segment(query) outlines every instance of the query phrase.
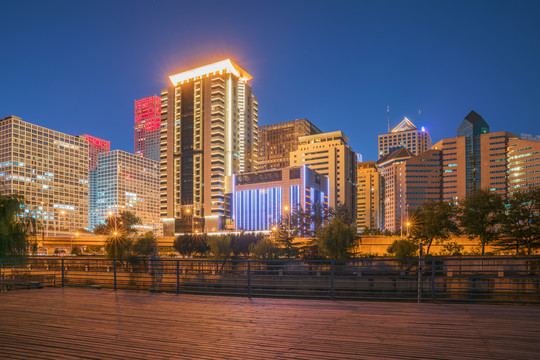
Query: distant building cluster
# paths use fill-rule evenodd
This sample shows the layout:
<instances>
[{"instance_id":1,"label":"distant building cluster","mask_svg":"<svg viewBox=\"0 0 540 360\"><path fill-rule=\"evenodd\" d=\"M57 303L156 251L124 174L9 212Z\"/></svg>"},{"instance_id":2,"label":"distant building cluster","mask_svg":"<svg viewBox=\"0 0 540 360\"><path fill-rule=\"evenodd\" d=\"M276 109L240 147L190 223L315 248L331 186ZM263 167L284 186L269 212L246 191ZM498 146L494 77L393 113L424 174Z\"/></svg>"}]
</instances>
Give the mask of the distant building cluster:
<instances>
[{"instance_id":1,"label":"distant building cluster","mask_svg":"<svg viewBox=\"0 0 540 360\"><path fill-rule=\"evenodd\" d=\"M13 115L0 120L0 190L2 194L20 193L26 199L21 214L37 219L41 232L50 236L61 235L84 228L92 230L113 214L130 211L140 218L139 230L166 235L195 232L246 231L268 231L293 213L324 216L333 208L347 209L356 220L357 231L369 229L399 231L404 220L427 200L457 202L478 189L487 189L503 196L540 185L540 137L527 134L515 135L504 131L490 132L489 125L478 113L471 111L459 125L456 137L443 139L433 144L429 132L423 127L417 128L407 117L387 133L378 136L378 160L362 162L362 157L349 146L349 138L341 131L324 132L305 118L258 127L258 104L249 82L253 77L229 58L170 76L171 86L154 95L134 101L134 154L111 149L109 141L86 135L72 136L25 122Z\"/></svg>"},{"instance_id":2,"label":"distant building cluster","mask_svg":"<svg viewBox=\"0 0 540 360\"><path fill-rule=\"evenodd\" d=\"M457 203L475 190L486 189L505 197L519 191L540 186L540 141L520 139L517 135L505 131L491 132L488 123L478 114L472 110L464 119L458 128L456 137L443 139L416 154L405 143L388 154L382 153L378 162L358 163L357 202L357 230L374 229L387 230L391 232L399 231L403 222L426 201L433 200ZM407 131L417 131L415 126L405 118L393 131L401 128ZM387 138L379 135L379 149L381 149L380 141Z\"/></svg>"}]
</instances>

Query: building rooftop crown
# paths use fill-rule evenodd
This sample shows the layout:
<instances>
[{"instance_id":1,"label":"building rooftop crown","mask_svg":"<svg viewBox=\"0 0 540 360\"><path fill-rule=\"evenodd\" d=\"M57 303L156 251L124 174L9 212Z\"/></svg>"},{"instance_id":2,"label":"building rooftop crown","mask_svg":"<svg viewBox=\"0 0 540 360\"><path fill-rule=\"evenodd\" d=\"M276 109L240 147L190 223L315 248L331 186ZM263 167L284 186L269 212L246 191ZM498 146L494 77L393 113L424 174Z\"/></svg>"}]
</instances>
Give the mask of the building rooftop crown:
<instances>
[{"instance_id":1,"label":"building rooftop crown","mask_svg":"<svg viewBox=\"0 0 540 360\"><path fill-rule=\"evenodd\" d=\"M299 143L304 143L318 142L322 140L323 139L327 140L331 137L331 140L335 140L337 137L346 143L348 143L349 139L342 131L333 131L335 132L330 132L312 135L299 137Z\"/></svg>"},{"instance_id":2,"label":"building rooftop crown","mask_svg":"<svg viewBox=\"0 0 540 360\"><path fill-rule=\"evenodd\" d=\"M406 131L417 130L417 128L410 120L405 117L404 118L396 127L394 127L391 131L391 133L401 132Z\"/></svg>"},{"instance_id":3,"label":"building rooftop crown","mask_svg":"<svg viewBox=\"0 0 540 360\"><path fill-rule=\"evenodd\" d=\"M169 76L171 81L174 86L202 77L229 73L239 76L242 81L248 81L252 79L252 76L234 62L229 59L220 61L183 72Z\"/></svg>"}]
</instances>

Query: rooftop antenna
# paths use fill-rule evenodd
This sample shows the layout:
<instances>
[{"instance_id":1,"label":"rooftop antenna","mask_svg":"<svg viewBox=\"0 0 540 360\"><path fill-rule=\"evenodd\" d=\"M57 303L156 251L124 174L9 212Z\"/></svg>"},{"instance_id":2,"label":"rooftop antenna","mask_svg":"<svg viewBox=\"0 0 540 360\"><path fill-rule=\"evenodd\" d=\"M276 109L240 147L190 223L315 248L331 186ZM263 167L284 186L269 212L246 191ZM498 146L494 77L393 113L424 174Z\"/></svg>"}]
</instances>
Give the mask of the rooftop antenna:
<instances>
[{"instance_id":1,"label":"rooftop antenna","mask_svg":"<svg viewBox=\"0 0 540 360\"><path fill-rule=\"evenodd\" d=\"M387 106L387 117L388 129L388 133L390 133L390 128L389 113L389 106Z\"/></svg>"},{"instance_id":2,"label":"rooftop antenna","mask_svg":"<svg viewBox=\"0 0 540 360\"><path fill-rule=\"evenodd\" d=\"M421 125L422 116L421 113L421 109L418 110L419 116L419 128Z\"/></svg>"}]
</instances>

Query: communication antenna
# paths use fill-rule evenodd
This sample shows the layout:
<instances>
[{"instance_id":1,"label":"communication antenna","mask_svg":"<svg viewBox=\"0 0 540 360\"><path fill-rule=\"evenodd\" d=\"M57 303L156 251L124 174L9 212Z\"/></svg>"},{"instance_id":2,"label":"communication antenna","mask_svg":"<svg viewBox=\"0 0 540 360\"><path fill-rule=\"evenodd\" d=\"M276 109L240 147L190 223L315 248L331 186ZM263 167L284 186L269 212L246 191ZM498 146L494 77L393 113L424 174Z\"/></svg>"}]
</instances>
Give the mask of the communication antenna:
<instances>
[{"instance_id":1,"label":"communication antenna","mask_svg":"<svg viewBox=\"0 0 540 360\"><path fill-rule=\"evenodd\" d=\"M421 113L421 109L418 110L419 116L419 127L421 127L422 116Z\"/></svg>"},{"instance_id":2,"label":"communication antenna","mask_svg":"<svg viewBox=\"0 0 540 360\"><path fill-rule=\"evenodd\" d=\"M389 113L389 106L387 106L387 117L388 129L388 133L390 133L390 128Z\"/></svg>"}]
</instances>

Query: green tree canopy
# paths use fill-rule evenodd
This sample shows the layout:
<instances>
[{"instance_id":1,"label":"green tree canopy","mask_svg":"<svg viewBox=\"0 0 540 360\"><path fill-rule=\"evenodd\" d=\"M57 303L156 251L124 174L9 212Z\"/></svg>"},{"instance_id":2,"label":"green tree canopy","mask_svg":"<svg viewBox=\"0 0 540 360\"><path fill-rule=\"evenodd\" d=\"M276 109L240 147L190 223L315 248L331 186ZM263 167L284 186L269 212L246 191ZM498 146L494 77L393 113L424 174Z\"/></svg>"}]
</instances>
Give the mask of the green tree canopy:
<instances>
[{"instance_id":1,"label":"green tree canopy","mask_svg":"<svg viewBox=\"0 0 540 360\"><path fill-rule=\"evenodd\" d=\"M454 220L456 213L455 207L450 203L432 200L423 203L412 215L412 224L410 229L412 238L426 246L425 254L429 254L430 249L434 241L439 242L447 239L452 234L458 233L459 230Z\"/></svg>"},{"instance_id":2,"label":"green tree canopy","mask_svg":"<svg viewBox=\"0 0 540 360\"><path fill-rule=\"evenodd\" d=\"M232 240L230 236L209 236L207 239L208 246L214 258L218 260L226 260L231 256L232 250L231 244Z\"/></svg>"},{"instance_id":3,"label":"green tree canopy","mask_svg":"<svg viewBox=\"0 0 540 360\"><path fill-rule=\"evenodd\" d=\"M154 250L156 250L158 245L157 240L153 233L151 231L147 232L141 237L135 240L133 244L133 249L134 253L139 255L148 256L153 254Z\"/></svg>"},{"instance_id":4,"label":"green tree canopy","mask_svg":"<svg viewBox=\"0 0 540 360\"><path fill-rule=\"evenodd\" d=\"M133 241L122 234L112 235L108 236L105 242L105 248L106 256L111 259L123 260L128 258L130 256L132 249Z\"/></svg>"},{"instance_id":5,"label":"green tree canopy","mask_svg":"<svg viewBox=\"0 0 540 360\"><path fill-rule=\"evenodd\" d=\"M231 235L231 246L234 257L235 256L245 255L246 256L250 254L252 244L256 244L262 237L261 235L245 234L243 233L238 235Z\"/></svg>"},{"instance_id":6,"label":"green tree canopy","mask_svg":"<svg viewBox=\"0 0 540 360\"><path fill-rule=\"evenodd\" d=\"M480 242L483 256L485 253L485 246L491 244L494 240L498 239L500 234L497 227L501 221L505 208L501 197L498 195L487 190L479 190L472 193L464 199L461 203L459 218L460 225L466 234L471 238L477 237Z\"/></svg>"},{"instance_id":7,"label":"green tree canopy","mask_svg":"<svg viewBox=\"0 0 540 360\"><path fill-rule=\"evenodd\" d=\"M319 253L328 258L335 259L345 259L351 257L356 241L354 229L350 225L345 224L341 219L337 218L330 221L328 225L320 228L316 235L316 239L319 249Z\"/></svg>"},{"instance_id":8,"label":"green tree canopy","mask_svg":"<svg viewBox=\"0 0 540 360\"><path fill-rule=\"evenodd\" d=\"M23 255L27 254L29 243L29 236L36 234L37 224L35 219L23 216L20 216L22 207L24 200L22 196L15 194L13 195L0 195L0 257Z\"/></svg>"},{"instance_id":9,"label":"green tree canopy","mask_svg":"<svg viewBox=\"0 0 540 360\"><path fill-rule=\"evenodd\" d=\"M185 256L189 256L202 255L206 253L208 249L208 247L205 234L188 234L184 235L179 235L175 240L173 246L181 255Z\"/></svg>"},{"instance_id":10,"label":"green tree canopy","mask_svg":"<svg viewBox=\"0 0 540 360\"><path fill-rule=\"evenodd\" d=\"M114 234L114 232L121 233L126 236L132 236L137 234L137 228L134 226L141 224L141 219L132 212L128 211L123 211L118 215L114 214L106 218L104 223L96 225L93 230L94 234L107 235Z\"/></svg>"},{"instance_id":11,"label":"green tree canopy","mask_svg":"<svg viewBox=\"0 0 540 360\"><path fill-rule=\"evenodd\" d=\"M537 249L540 248L540 188L519 192L508 198L506 202L506 210L502 219L502 224L501 229L502 237L497 241L495 245L504 250L514 250L516 255L523 253L530 255Z\"/></svg>"},{"instance_id":12,"label":"green tree canopy","mask_svg":"<svg viewBox=\"0 0 540 360\"><path fill-rule=\"evenodd\" d=\"M410 258L414 257L416 254L418 249L418 245L414 242L410 240L406 239L398 239L393 242L387 247L387 252L392 255L399 259L403 259Z\"/></svg>"},{"instance_id":13,"label":"green tree canopy","mask_svg":"<svg viewBox=\"0 0 540 360\"><path fill-rule=\"evenodd\" d=\"M261 238L256 244L252 245L251 250L252 257L258 259L271 260L278 259L282 252L282 249L272 240L268 238Z\"/></svg>"}]
</instances>

